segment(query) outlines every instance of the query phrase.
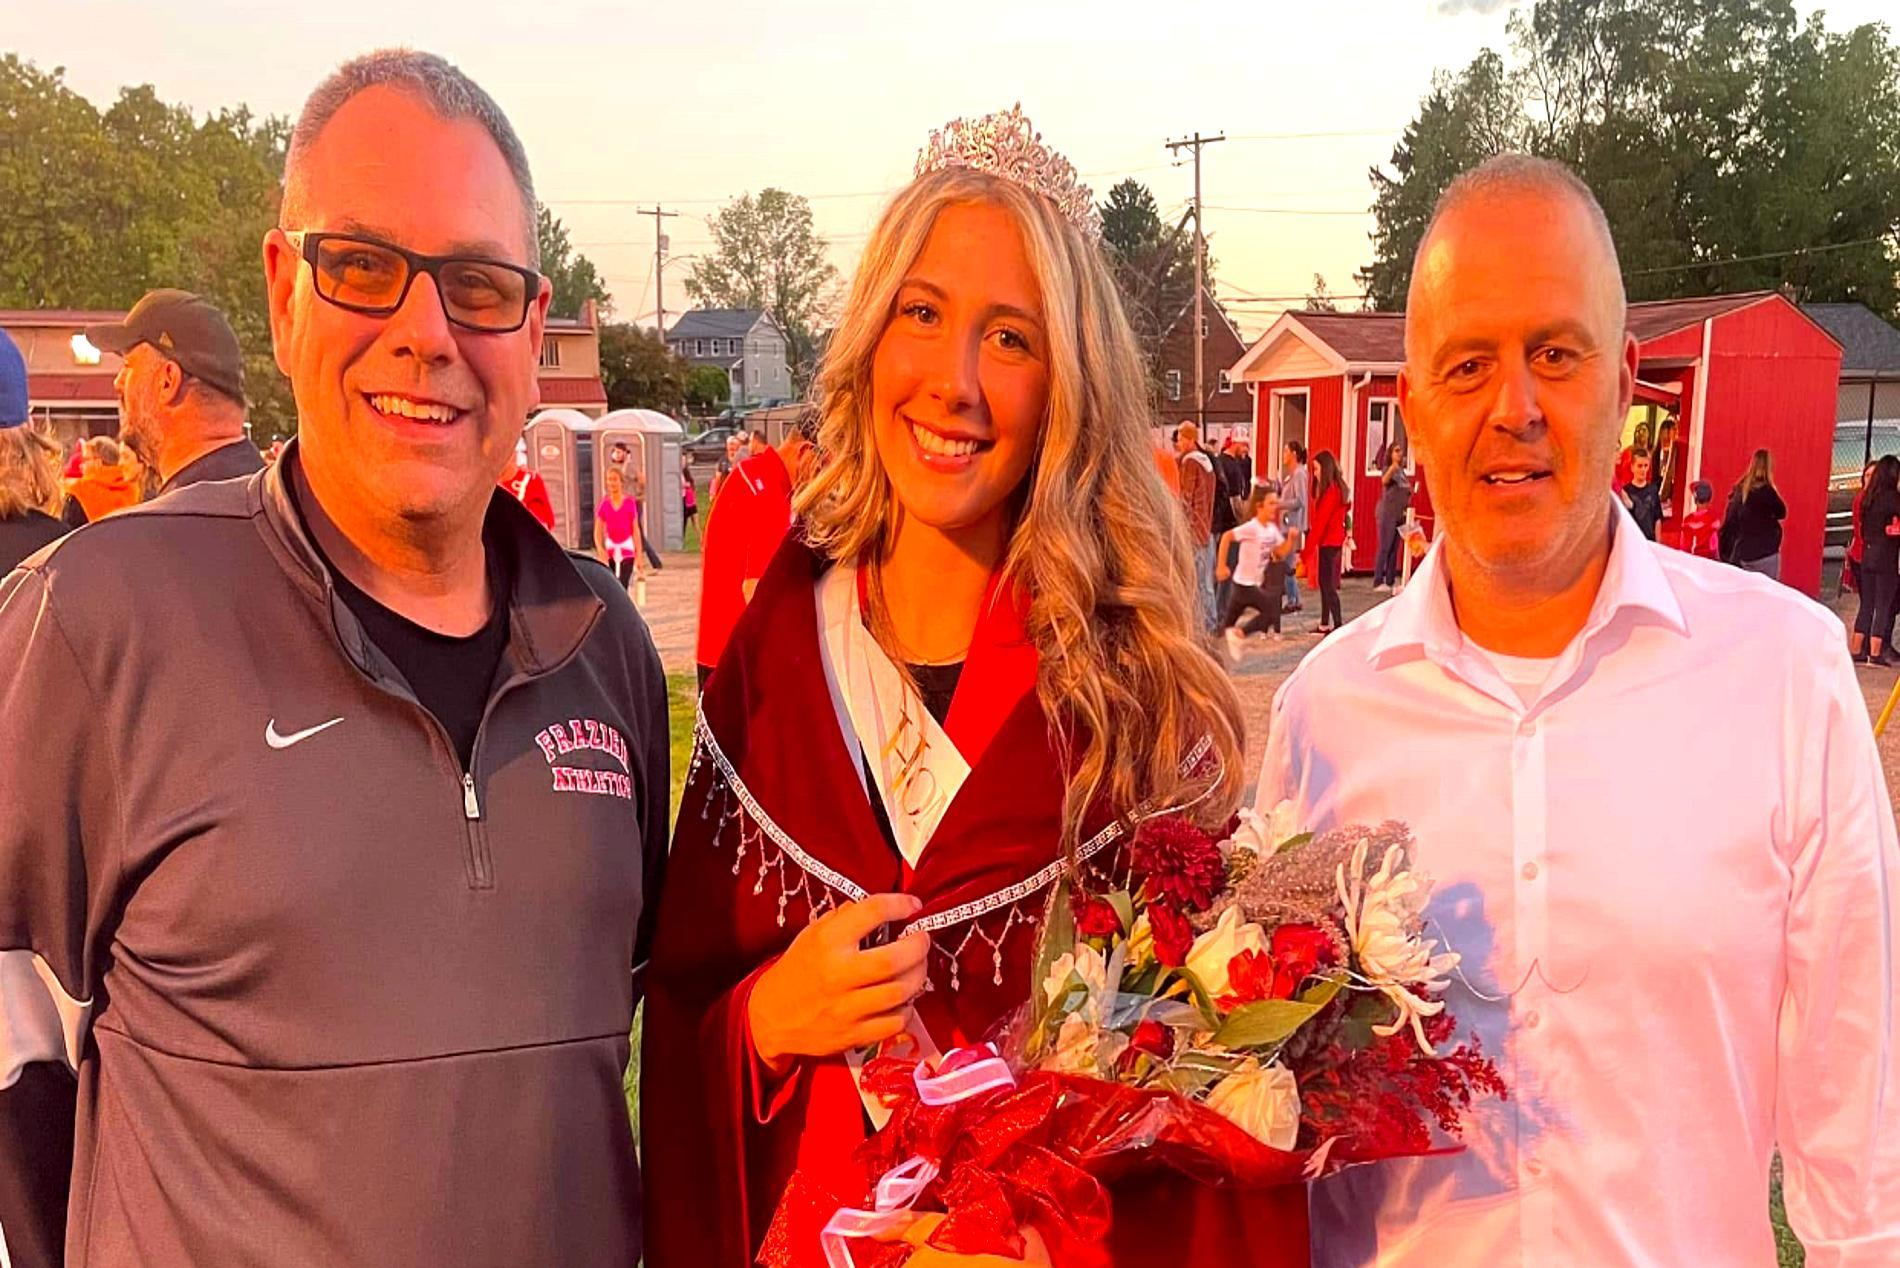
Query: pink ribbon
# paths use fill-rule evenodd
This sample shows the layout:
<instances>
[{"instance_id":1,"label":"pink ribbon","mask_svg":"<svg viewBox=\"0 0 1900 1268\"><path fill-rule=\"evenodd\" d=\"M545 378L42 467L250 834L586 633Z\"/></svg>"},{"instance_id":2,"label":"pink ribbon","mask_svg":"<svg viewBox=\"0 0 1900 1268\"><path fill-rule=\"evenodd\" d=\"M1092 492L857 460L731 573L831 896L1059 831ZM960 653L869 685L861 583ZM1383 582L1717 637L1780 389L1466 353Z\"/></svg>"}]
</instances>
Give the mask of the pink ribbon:
<instances>
[{"instance_id":1,"label":"pink ribbon","mask_svg":"<svg viewBox=\"0 0 1900 1268\"><path fill-rule=\"evenodd\" d=\"M874 1188L874 1209L842 1208L833 1214L820 1234L820 1244L830 1268L857 1268L849 1246L852 1240L890 1232L902 1232L920 1217L910 1207L939 1175L938 1165L918 1155L887 1171ZM957 1049L939 1063L937 1074L927 1075L922 1061L915 1068L913 1077L921 1102L934 1107L953 1104L990 1090L1015 1086L1015 1076L990 1043L978 1047Z\"/></svg>"},{"instance_id":2,"label":"pink ribbon","mask_svg":"<svg viewBox=\"0 0 1900 1268\"><path fill-rule=\"evenodd\" d=\"M935 1107L957 1103L986 1091L1015 1086L1016 1080L1007 1063L998 1056L994 1045L986 1043L978 1047L957 1049L941 1062L935 1075L926 1075L924 1065L919 1062L912 1075L920 1098L924 1104Z\"/></svg>"}]
</instances>

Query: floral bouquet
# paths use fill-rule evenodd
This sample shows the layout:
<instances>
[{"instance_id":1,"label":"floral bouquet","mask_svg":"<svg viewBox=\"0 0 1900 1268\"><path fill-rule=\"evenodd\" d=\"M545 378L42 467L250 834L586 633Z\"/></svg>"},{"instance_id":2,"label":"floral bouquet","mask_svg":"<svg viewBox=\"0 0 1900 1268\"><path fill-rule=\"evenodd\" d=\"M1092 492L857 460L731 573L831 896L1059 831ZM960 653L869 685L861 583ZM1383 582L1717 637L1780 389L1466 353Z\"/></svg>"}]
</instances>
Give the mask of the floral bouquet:
<instances>
[{"instance_id":1,"label":"floral bouquet","mask_svg":"<svg viewBox=\"0 0 1900 1268\"><path fill-rule=\"evenodd\" d=\"M1031 1227L1061 1264L1102 1263L1109 1216L1105 1182L1144 1170L1169 1169L1209 1184L1257 1188L1296 1183L1354 1163L1434 1151L1436 1130L1455 1140L1462 1111L1481 1095L1505 1096L1503 1081L1474 1041L1447 1048L1456 1025L1440 999L1459 957L1428 936L1421 914L1431 885L1410 866L1411 838L1403 824L1343 828L1317 837L1298 830L1284 805L1269 819L1245 811L1220 841L1180 816L1147 820L1137 833L1119 886L1090 894L1058 887L1044 919L1031 998L986 1044L931 1063L885 1054L865 1066L866 1085L894 1114L840 1178L795 1177L762 1257L774 1268L824 1261L837 1268L901 1263L909 1247L859 1239L887 1236L928 1212L944 1212L928 1243L945 1251L1021 1256ZM818 1222L824 1260L795 1252Z\"/></svg>"}]
</instances>

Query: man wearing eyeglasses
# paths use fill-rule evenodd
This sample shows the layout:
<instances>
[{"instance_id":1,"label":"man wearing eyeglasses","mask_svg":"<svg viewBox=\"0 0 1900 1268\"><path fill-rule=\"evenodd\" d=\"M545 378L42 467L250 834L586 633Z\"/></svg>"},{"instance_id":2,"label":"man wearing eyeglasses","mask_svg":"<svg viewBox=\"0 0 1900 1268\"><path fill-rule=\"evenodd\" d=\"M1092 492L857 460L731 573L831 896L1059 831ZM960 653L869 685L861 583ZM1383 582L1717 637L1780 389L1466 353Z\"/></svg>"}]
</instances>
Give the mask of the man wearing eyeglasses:
<instances>
[{"instance_id":1,"label":"man wearing eyeglasses","mask_svg":"<svg viewBox=\"0 0 1900 1268\"><path fill-rule=\"evenodd\" d=\"M647 630L609 571L568 557L497 482L532 406L549 285L537 270L533 189L519 141L489 95L439 57L388 51L353 60L315 90L292 135L281 224L263 243L275 354L295 390L300 432L273 468L245 481L195 485L40 553L0 586L0 983L0 1263L98 1268L159 1264L621 1267L640 1257L639 1177L621 1084L664 850L669 782L664 676Z\"/></svg>"}]
</instances>

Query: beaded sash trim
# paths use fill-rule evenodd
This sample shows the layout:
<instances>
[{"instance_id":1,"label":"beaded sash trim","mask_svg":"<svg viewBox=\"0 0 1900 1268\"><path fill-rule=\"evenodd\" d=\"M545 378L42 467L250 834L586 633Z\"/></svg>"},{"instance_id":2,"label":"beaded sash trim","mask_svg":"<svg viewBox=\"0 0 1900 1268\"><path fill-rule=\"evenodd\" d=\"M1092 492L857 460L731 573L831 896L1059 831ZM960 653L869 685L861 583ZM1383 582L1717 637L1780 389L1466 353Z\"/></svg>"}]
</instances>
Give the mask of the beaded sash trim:
<instances>
[{"instance_id":1,"label":"beaded sash trim","mask_svg":"<svg viewBox=\"0 0 1900 1268\"><path fill-rule=\"evenodd\" d=\"M756 848L758 860L752 894L763 895L768 877L776 878L779 926L786 925L788 905L801 898L814 919L841 904L867 898L867 890L801 848L773 819L747 788L718 743L702 711L696 716L694 749L686 784L691 788L704 763L712 764L715 783L700 806L700 820L710 821L716 799L720 804L714 841L721 839L729 823L738 820L738 845L731 870L736 877L744 870L748 853ZM1022 909L1062 875L1064 860L1055 860L1025 879L980 898L912 921L901 933L921 931L931 935L932 949L948 959L951 990L960 989L961 959L972 943L979 940L991 949L994 985L1002 985L1003 945L1014 927L1034 925L1036 919ZM1101 829L1078 848L1077 864L1085 863L1124 837L1131 823L1119 819ZM1211 737L1203 737L1182 762L1183 771L1195 770L1213 747ZM967 923L968 927L953 949L937 936ZM1192 802L1134 816L1133 823L1186 809ZM994 935L983 927L984 918L1008 909Z\"/></svg>"}]
</instances>

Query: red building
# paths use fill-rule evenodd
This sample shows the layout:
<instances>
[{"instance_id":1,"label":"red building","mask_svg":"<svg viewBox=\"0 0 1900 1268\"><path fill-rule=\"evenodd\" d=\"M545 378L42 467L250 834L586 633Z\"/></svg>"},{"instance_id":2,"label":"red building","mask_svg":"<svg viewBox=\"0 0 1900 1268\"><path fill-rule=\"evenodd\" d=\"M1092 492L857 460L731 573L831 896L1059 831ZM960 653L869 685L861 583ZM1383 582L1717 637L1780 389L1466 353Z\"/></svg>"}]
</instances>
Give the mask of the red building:
<instances>
[{"instance_id":1,"label":"red building","mask_svg":"<svg viewBox=\"0 0 1900 1268\"><path fill-rule=\"evenodd\" d=\"M1683 467L1675 513L1679 520L1686 491L1697 479L1710 481L1722 501L1759 447L1771 450L1777 486L1789 506L1782 551L1782 580L1809 594L1818 593L1841 348L1820 326L1774 291L1630 304L1628 325L1641 350L1636 399L1623 429L1626 443L1637 421L1656 423L1667 413L1679 414ZM1288 311L1234 365L1229 376L1253 393L1257 463L1263 475L1278 476L1279 450L1289 437L1336 454L1351 477L1356 508L1348 566L1368 569L1376 553L1374 516L1385 444L1406 434L1397 399L1397 375L1403 361L1403 314ZM1416 470L1414 508L1430 529L1431 511L1426 472Z\"/></svg>"}]
</instances>

